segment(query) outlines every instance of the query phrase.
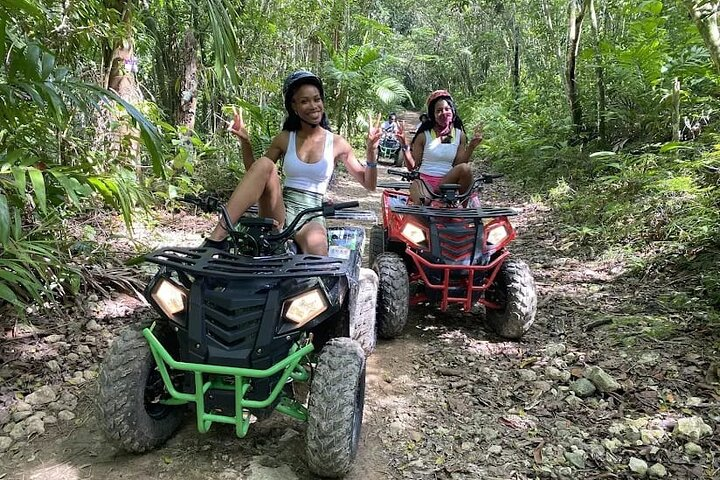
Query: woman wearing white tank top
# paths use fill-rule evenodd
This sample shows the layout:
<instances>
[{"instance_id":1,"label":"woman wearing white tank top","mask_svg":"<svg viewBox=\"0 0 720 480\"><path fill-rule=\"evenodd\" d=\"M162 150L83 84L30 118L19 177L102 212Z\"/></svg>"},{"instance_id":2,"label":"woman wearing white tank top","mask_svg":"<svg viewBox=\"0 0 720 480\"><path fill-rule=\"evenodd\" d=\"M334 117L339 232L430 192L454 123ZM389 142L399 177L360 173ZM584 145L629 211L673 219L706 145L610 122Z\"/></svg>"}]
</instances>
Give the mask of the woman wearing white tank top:
<instances>
[{"instance_id":1,"label":"woman wearing white tank top","mask_svg":"<svg viewBox=\"0 0 720 480\"><path fill-rule=\"evenodd\" d=\"M377 153L381 132L378 125L370 127L366 141L366 165L362 164L357 160L349 143L342 136L332 133L324 108L324 92L321 80L315 75L307 71L301 70L291 74L284 82L283 93L287 115L281 132L274 137L266 154L254 161L248 135L237 112L228 129L240 139L246 168L246 174L231 196L227 208L231 221L236 222L251 205L258 203L261 217L273 218L279 226L290 222L300 210L321 204L336 163L342 162L351 176L367 190L374 192L377 180ZM302 251L310 254L327 255L328 250L327 235L322 222L308 222L297 232L295 239ZM204 244L221 248L225 248L227 232L224 225L219 222ZM281 185L275 162L284 155L285 186Z\"/></svg>"},{"instance_id":2,"label":"woman wearing white tank top","mask_svg":"<svg viewBox=\"0 0 720 480\"><path fill-rule=\"evenodd\" d=\"M405 153L405 163L409 170L418 169L423 180L436 193L442 184L460 184L462 194L469 189L472 183L472 172L469 161L472 154L483 138L482 126L475 127L473 137L468 141L451 95L446 90L438 90L431 93L427 100L427 120L420 125L412 141L412 149L409 148L403 132L398 135ZM429 196L424 183L416 180L410 186L410 196L413 202L418 204Z\"/></svg>"}]
</instances>

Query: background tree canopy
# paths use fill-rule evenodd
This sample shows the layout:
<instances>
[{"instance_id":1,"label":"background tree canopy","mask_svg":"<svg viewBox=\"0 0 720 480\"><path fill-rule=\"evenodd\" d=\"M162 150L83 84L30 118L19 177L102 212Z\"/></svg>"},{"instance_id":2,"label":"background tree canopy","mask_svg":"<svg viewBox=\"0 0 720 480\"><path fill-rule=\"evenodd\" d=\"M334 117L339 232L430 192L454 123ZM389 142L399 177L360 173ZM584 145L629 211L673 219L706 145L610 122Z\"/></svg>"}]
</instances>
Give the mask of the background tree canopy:
<instances>
[{"instance_id":1,"label":"background tree canopy","mask_svg":"<svg viewBox=\"0 0 720 480\"><path fill-rule=\"evenodd\" d=\"M290 71L303 67L319 73L326 83L327 108L333 127L352 139L359 139L369 114L406 108L421 110L428 92L441 87L453 92L467 126L484 122L487 139L478 151L477 167L505 171L563 215L565 247L587 247L591 255L626 255L643 268L668 262L683 268L702 270L702 294L720 303L717 268L720 233L720 149L716 131L720 42L714 2L699 0L611 0L427 1L420 4L408 0L340 1L193 0L189 1L82 0L71 2L0 0L0 301L22 308L29 303L45 304L82 288L83 264L96 259L103 246L93 244L91 234L71 235L67 221L104 207L120 210L127 225L146 206L171 201L180 193L207 190L226 194L244 172L235 142L222 133L232 104L245 108L257 153L262 152L282 121L281 82Z\"/></svg>"}]
</instances>

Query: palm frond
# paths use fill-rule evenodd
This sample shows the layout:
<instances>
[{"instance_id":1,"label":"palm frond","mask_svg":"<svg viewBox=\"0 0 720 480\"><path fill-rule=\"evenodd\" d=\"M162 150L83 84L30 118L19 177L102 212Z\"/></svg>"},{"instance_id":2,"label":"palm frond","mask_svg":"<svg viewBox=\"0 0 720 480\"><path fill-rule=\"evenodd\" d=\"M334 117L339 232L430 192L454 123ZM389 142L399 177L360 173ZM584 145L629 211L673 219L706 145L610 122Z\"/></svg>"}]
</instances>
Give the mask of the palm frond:
<instances>
[{"instance_id":1,"label":"palm frond","mask_svg":"<svg viewBox=\"0 0 720 480\"><path fill-rule=\"evenodd\" d=\"M410 93L401 81L394 78L387 77L378 81L373 87L378 98L387 105L393 105L401 102L404 100L409 100L414 107Z\"/></svg>"}]
</instances>

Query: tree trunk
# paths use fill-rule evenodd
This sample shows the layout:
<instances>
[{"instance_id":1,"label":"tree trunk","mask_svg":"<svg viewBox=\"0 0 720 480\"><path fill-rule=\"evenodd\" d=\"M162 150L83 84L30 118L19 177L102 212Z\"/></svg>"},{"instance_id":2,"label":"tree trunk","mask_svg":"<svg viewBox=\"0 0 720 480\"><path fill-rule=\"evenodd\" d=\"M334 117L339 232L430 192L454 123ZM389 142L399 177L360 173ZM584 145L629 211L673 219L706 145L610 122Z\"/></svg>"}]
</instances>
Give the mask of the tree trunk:
<instances>
[{"instance_id":1,"label":"tree trunk","mask_svg":"<svg viewBox=\"0 0 720 480\"><path fill-rule=\"evenodd\" d=\"M123 38L115 41L111 51L105 63L109 67L105 75L104 87L115 92L118 96L132 105L136 105L143 99L136 78L138 67L137 59L134 55L134 43L132 23L132 0L106 0L106 8L114 9L121 13L121 22L120 29L124 34ZM138 135L137 130L131 127L125 119L121 126L111 132L111 145L110 150L127 158L134 165L138 179L142 179L142 167L140 163Z\"/></svg>"},{"instance_id":2,"label":"tree trunk","mask_svg":"<svg viewBox=\"0 0 720 480\"><path fill-rule=\"evenodd\" d=\"M568 40L566 62L565 79L568 102L575 134L578 136L583 129L583 119L582 110L579 99L576 75L577 57L579 49L581 28L585 13L584 4L582 9L578 11L578 5L576 0L570 0L568 11Z\"/></svg>"},{"instance_id":3,"label":"tree trunk","mask_svg":"<svg viewBox=\"0 0 720 480\"><path fill-rule=\"evenodd\" d=\"M196 115L197 99L198 76L197 72L198 68L198 44L193 33L192 29L188 29L185 35L182 54L183 64L183 71L180 80L180 96L178 110L176 116L177 125L187 127L189 134L194 128Z\"/></svg>"},{"instance_id":4,"label":"tree trunk","mask_svg":"<svg viewBox=\"0 0 720 480\"><path fill-rule=\"evenodd\" d=\"M596 73L597 91L597 122L598 134L600 142L605 143L607 139L606 122L606 89L604 75L603 61L600 46L600 38L597 17L594 4L594 0L585 0L587 6L583 7L585 11L589 10L591 22L591 27L593 34L593 46L596 65L595 69Z\"/></svg>"},{"instance_id":5,"label":"tree trunk","mask_svg":"<svg viewBox=\"0 0 720 480\"><path fill-rule=\"evenodd\" d=\"M520 38L519 29L513 17L513 54L512 73L514 97L516 108L519 104L521 90L520 85Z\"/></svg>"},{"instance_id":6,"label":"tree trunk","mask_svg":"<svg viewBox=\"0 0 720 480\"><path fill-rule=\"evenodd\" d=\"M720 30L718 27L718 6L716 1L704 0L684 0L684 4L687 6L708 49L717 72L720 73Z\"/></svg>"},{"instance_id":7,"label":"tree trunk","mask_svg":"<svg viewBox=\"0 0 720 480\"><path fill-rule=\"evenodd\" d=\"M109 60L106 64L109 68L105 76L105 87L114 91L123 99L135 105L142 97L135 75L138 69L137 59L134 55L134 39L132 35L132 0L107 1L107 6L116 10L122 14L122 28L125 34L123 38L115 42Z\"/></svg>"},{"instance_id":8,"label":"tree trunk","mask_svg":"<svg viewBox=\"0 0 720 480\"><path fill-rule=\"evenodd\" d=\"M673 108L672 113L672 140L677 143L680 139L680 82L678 78L675 78L673 83L672 100L672 104Z\"/></svg>"},{"instance_id":9,"label":"tree trunk","mask_svg":"<svg viewBox=\"0 0 720 480\"><path fill-rule=\"evenodd\" d=\"M520 29L517 23L514 8L508 11L503 4L497 4L495 13L504 16L504 25L508 38L505 42L506 46L511 53L511 57L508 60L510 71L510 77L512 84L514 103L514 108L517 112L519 106L520 94Z\"/></svg>"},{"instance_id":10,"label":"tree trunk","mask_svg":"<svg viewBox=\"0 0 720 480\"><path fill-rule=\"evenodd\" d=\"M142 98L136 79L135 74L137 70L137 60L134 55L134 51L131 39L126 39L115 47L111 55L110 68L106 77L106 88L110 89L117 93L121 98L133 104L137 104Z\"/></svg>"}]
</instances>

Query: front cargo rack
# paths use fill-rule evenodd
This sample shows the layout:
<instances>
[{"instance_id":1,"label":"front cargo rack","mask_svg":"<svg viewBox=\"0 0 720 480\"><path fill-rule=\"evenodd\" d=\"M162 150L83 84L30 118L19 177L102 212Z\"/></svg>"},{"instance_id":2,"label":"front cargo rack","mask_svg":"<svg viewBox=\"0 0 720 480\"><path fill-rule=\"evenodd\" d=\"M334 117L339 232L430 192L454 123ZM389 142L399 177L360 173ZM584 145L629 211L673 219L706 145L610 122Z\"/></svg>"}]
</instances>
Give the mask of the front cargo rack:
<instances>
[{"instance_id":1,"label":"front cargo rack","mask_svg":"<svg viewBox=\"0 0 720 480\"><path fill-rule=\"evenodd\" d=\"M226 277L235 279L248 278L286 278L316 276L345 276L348 272L348 265L346 260L336 258L305 254L289 254L264 257L254 257L234 254L212 248L188 248L171 247L159 249L150 253L145 257L147 261L174 269L182 271L195 276Z\"/></svg>"}]
</instances>

